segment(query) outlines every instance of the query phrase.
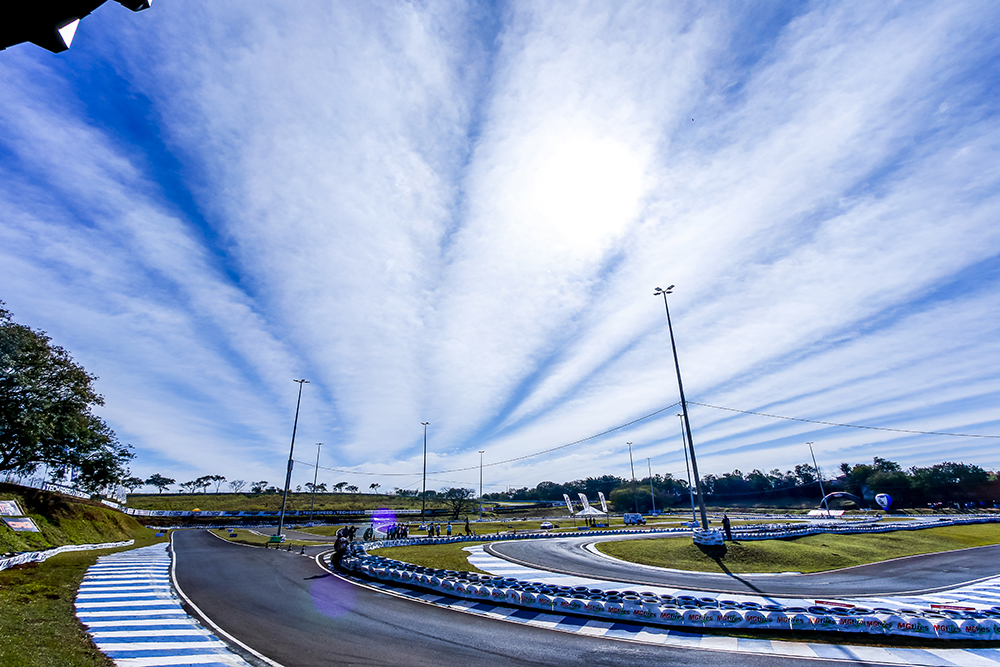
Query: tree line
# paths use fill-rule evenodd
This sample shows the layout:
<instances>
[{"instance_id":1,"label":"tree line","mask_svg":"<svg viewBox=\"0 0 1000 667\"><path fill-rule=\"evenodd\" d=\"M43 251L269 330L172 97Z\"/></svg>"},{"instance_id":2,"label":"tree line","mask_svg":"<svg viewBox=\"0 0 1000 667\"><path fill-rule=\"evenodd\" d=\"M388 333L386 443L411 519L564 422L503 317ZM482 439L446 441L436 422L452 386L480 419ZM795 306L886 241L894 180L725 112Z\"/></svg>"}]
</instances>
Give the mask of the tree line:
<instances>
[{"instance_id":1,"label":"tree line","mask_svg":"<svg viewBox=\"0 0 1000 667\"><path fill-rule=\"evenodd\" d=\"M822 479L823 490L828 493L848 492L871 503L878 493L890 494L896 507L915 507L962 504L993 507L1000 498L1000 481L997 474L971 464L948 462L905 470L897 463L876 456L871 464L841 463L839 477ZM578 493L583 493L594 503L598 492L604 493L614 511L647 511L687 505L690 497L688 481L658 474L633 481L617 476L607 475L559 483L545 480L534 487L523 487L484 495L484 499L496 501L561 501L564 493L575 501ZM756 469L748 473L737 470L719 475L707 474L701 480L706 502L713 504L797 503L820 500L820 478L812 466L802 464L784 472L774 469L766 473Z\"/></svg>"}]
</instances>

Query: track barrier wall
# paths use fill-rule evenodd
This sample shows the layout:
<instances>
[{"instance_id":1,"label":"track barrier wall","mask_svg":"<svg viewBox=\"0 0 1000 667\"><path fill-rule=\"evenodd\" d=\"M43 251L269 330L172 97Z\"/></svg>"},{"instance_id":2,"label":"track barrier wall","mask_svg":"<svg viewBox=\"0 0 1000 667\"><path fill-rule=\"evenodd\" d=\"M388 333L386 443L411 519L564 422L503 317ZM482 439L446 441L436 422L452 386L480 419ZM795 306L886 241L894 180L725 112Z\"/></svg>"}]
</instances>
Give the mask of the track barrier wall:
<instances>
[{"instance_id":1,"label":"track barrier wall","mask_svg":"<svg viewBox=\"0 0 1000 667\"><path fill-rule=\"evenodd\" d=\"M942 609L876 608L829 604L800 607L695 597L691 595L674 596L635 591L606 591L582 587L557 586L489 575L433 569L409 564L367 553L382 547L497 541L516 539L552 539L560 537L596 536L588 531L553 534L458 536L447 538L416 538L360 543L342 560L342 567L364 577L406 585L447 596L563 614L652 625L693 629L759 629L783 631L828 631L945 639L1000 641L1000 606L964 611ZM954 525L1000 522L996 516L976 516L934 521L880 523L859 522L797 526L775 525L742 528L733 532L737 540L778 539L820 533L876 533ZM679 532L686 529L610 530L598 535L666 533Z\"/></svg>"},{"instance_id":2,"label":"track barrier wall","mask_svg":"<svg viewBox=\"0 0 1000 667\"><path fill-rule=\"evenodd\" d=\"M12 557L0 559L0 571L18 565L35 562L42 562L53 556L63 553L75 551L95 550L115 548L134 545L134 540L99 544L71 545L67 545L43 551L21 553Z\"/></svg>"}]
</instances>

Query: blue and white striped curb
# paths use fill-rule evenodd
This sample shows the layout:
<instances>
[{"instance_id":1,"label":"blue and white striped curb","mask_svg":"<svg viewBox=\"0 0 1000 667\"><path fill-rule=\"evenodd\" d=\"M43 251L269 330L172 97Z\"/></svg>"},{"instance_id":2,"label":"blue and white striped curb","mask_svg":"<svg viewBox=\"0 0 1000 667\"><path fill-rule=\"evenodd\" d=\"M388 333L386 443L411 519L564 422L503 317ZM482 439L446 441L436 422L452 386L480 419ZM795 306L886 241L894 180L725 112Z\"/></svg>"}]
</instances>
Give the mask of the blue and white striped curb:
<instances>
[{"instance_id":1,"label":"blue and white striped curb","mask_svg":"<svg viewBox=\"0 0 1000 667\"><path fill-rule=\"evenodd\" d=\"M512 622L539 628L608 639L626 640L673 647L724 651L728 653L749 653L840 661L926 667L995 667L1000 664L1000 649L919 649L825 644L730 637L628 623L599 620L511 607L417 591L378 580L365 580L365 584L380 590L454 610L497 620Z\"/></svg>"},{"instance_id":2,"label":"blue and white striped curb","mask_svg":"<svg viewBox=\"0 0 1000 667\"><path fill-rule=\"evenodd\" d=\"M76 600L76 615L85 624L99 649L120 667L160 667L190 665L209 667L251 667L246 661L230 651L224 643L185 612L172 589L169 575L170 559L165 543L100 557L97 563L89 568L79 589Z\"/></svg>"}]
</instances>

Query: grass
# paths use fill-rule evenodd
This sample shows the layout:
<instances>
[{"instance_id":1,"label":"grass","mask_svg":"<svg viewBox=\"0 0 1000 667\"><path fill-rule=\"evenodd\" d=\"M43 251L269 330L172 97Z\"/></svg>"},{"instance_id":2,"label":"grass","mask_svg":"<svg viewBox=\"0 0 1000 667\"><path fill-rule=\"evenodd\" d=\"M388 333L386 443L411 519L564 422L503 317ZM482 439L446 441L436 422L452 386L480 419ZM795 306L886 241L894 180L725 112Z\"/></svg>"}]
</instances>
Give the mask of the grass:
<instances>
[{"instance_id":1,"label":"grass","mask_svg":"<svg viewBox=\"0 0 1000 667\"><path fill-rule=\"evenodd\" d=\"M21 566L0 572L0 665L7 667L113 667L113 662L99 652L75 615L74 597L85 572L100 556L126 549L73 552L52 557L43 563ZM161 542L167 538L153 538L151 530L148 535L136 539L135 548Z\"/></svg>"},{"instance_id":2,"label":"grass","mask_svg":"<svg viewBox=\"0 0 1000 667\"><path fill-rule=\"evenodd\" d=\"M596 546L602 553L627 561L656 566L695 571L746 573L785 572L816 572L882 561L893 558L1000 543L1000 524L979 524L975 525L941 527L922 530L862 535L814 535L791 539L730 543L722 548L701 548L693 544L690 537L604 542Z\"/></svg>"}]
</instances>

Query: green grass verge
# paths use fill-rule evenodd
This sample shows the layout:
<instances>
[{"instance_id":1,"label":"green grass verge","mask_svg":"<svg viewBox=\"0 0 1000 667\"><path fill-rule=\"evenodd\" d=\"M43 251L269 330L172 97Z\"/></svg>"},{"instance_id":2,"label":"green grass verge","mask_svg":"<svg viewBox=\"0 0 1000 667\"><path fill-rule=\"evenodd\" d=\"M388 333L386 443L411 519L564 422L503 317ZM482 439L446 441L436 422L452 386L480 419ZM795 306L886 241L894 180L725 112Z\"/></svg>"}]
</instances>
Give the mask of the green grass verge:
<instances>
[{"instance_id":1,"label":"green grass verge","mask_svg":"<svg viewBox=\"0 0 1000 667\"><path fill-rule=\"evenodd\" d=\"M470 564L467 559L468 553L462 549L466 547L482 544L481 542L461 542L463 543L423 545L404 547L395 547L381 548L373 552L378 555L393 559L426 567L489 574Z\"/></svg>"},{"instance_id":2,"label":"green grass verge","mask_svg":"<svg viewBox=\"0 0 1000 667\"><path fill-rule=\"evenodd\" d=\"M153 538L151 530L147 536L137 538L134 547L110 550L74 552L58 555L42 563L25 565L0 572L0 665L7 667L113 667L113 662L99 652L75 615L74 602L77 589L88 567L94 564L99 556L161 542L167 538Z\"/></svg>"},{"instance_id":3,"label":"green grass verge","mask_svg":"<svg viewBox=\"0 0 1000 667\"><path fill-rule=\"evenodd\" d=\"M745 573L786 572L817 572L882 561L894 558L1000 543L1000 524L979 524L933 528L923 530L861 535L812 535L793 539L727 543L724 548L701 548L694 544L689 536L651 540L608 541L597 545L598 551L622 560L655 566L694 571Z\"/></svg>"}]
</instances>

